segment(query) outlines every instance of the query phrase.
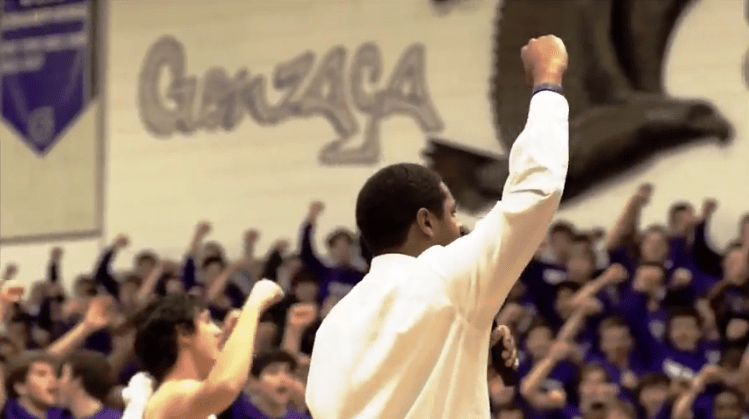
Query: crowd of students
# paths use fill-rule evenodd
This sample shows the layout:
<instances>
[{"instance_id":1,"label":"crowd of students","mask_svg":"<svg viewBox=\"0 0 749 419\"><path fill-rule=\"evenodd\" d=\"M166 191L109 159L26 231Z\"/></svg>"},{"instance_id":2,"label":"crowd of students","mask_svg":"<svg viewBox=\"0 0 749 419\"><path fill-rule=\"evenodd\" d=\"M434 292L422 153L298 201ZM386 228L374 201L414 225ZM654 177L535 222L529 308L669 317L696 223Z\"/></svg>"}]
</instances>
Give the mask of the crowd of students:
<instances>
[{"instance_id":1,"label":"crowd of students","mask_svg":"<svg viewBox=\"0 0 749 419\"><path fill-rule=\"evenodd\" d=\"M710 246L706 229L717 204L707 199L698 215L689 203L676 203L671 208L666 225L639 228L639 214L653 191L645 184L632 197L609 231L582 232L569 223L557 222L512 291L495 321L513 329L520 355L519 382L509 387L488 367L489 398L495 418L697 418L738 419L745 415L749 388L749 355L744 354L749 338L749 217L742 219L736 241L720 252ZM159 295L190 292L204 302L218 324L243 304L253 283L262 277L275 281L287 292L283 300L265 312L258 327L251 377L243 394L218 418L308 418L304 402L305 378L316 330L328 311L364 277L370 257L354 233L345 229L334 230L326 239L328 254L324 258L313 246L314 227L325 206L315 201L302 225L296 253L287 241L279 240L263 258L254 254L259 232L246 231L242 256L230 261L219 243L210 241L210 223L199 223L182 261L167 261L151 250L138 253L129 272L115 274L110 265L130 241L121 235L105 250L93 272L76 278L70 295L61 287L59 273L65 252L57 247L50 252L48 278L25 288L11 281L17 267L7 265L0 300L6 328L0 339L0 362L4 379L0 398L4 418L118 418L126 403L122 390L140 369L133 349L139 311Z\"/></svg>"}]
</instances>

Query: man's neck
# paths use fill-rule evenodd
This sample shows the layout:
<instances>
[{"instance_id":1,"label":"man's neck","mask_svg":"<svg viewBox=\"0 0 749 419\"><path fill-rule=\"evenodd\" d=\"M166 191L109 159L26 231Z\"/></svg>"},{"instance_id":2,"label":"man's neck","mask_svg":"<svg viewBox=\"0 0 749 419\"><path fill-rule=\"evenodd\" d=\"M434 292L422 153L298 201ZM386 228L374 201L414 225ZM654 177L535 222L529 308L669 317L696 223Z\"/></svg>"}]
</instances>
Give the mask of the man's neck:
<instances>
[{"instance_id":1,"label":"man's neck","mask_svg":"<svg viewBox=\"0 0 749 419\"><path fill-rule=\"evenodd\" d=\"M270 418L283 418L286 414L288 410L286 406L278 406L262 397L258 396L251 397L252 404L256 407L266 416Z\"/></svg>"},{"instance_id":2,"label":"man's neck","mask_svg":"<svg viewBox=\"0 0 749 419\"><path fill-rule=\"evenodd\" d=\"M163 381L195 380L200 380L205 379L199 373L197 367L190 357L185 353L181 353L178 357L177 361L169 374L165 376Z\"/></svg>"},{"instance_id":3,"label":"man's neck","mask_svg":"<svg viewBox=\"0 0 749 419\"><path fill-rule=\"evenodd\" d=\"M46 411L47 413L47 408L43 408L39 407L26 397L20 397L18 400L19 403L30 415L39 419L45 419L47 416Z\"/></svg>"},{"instance_id":4,"label":"man's neck","mask_svg":"<svg viewBox=\"0 0 749 419\"><path fill-rule=\"evenodd\" d=\"M87 395L83 395L74 399L69 407L70 411L75 419L91 418L92 417L103 408L103 404L99 401Z\"/></svg>"}]
</instances>

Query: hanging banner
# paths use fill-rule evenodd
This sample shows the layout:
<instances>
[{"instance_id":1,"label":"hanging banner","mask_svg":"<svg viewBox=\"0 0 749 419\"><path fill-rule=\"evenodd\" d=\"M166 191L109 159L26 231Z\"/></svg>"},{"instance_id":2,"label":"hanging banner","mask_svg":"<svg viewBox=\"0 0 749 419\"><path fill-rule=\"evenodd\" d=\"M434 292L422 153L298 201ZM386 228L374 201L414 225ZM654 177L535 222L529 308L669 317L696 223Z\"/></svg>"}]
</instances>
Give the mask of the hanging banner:
<instances>
[{"instance_id":1,"label":"hanging banner","mask_svg":"<svg viewBox=\"0 0 749 419\"><path fill-rule=\"evenodd\" d=\"M3 4L2 23L2 59L0 66L2 89L2 116L6 123L18 132L20 138L38 154L46 154L85 108L89 101L90 49L89 43L90 19L90 0L67 0L56 6L36 6L38 2L27 0L5 0Z\"/></svg>"},{"instance_id":2,"label":"hanging banner","mask_svg":"<svg viewBox=\"0 0 749 419\"><path fill-rule=\"evenodd\" d=\"M96 15L92 0L3 0L0 24L0 126L0 195L0 241L22 241L94 235L100 229L101 217L99 213L101 154L98 112L89 112L97 91L93 54L95 38Z\"/></svg>"}]
</instances>

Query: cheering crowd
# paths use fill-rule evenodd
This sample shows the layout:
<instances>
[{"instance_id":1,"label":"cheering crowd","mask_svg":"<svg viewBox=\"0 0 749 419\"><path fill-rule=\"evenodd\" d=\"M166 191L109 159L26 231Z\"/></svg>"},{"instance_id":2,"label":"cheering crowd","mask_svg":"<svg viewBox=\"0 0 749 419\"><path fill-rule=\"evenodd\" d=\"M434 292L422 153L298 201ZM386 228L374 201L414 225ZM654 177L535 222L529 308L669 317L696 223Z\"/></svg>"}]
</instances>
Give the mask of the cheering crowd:
<instances>
[{"instance_id":1,"label":"cheering crowd","mask_svg":"<svg viewBox=\"0 0 749 419\"><path fill-rule=\"evenodd\" d=\"M639 226L639 214L650 198L652 187L643 184L607 231L580 231L564 221L553 224L547 238L514 287L495 321L511 328L516 339L520 359L518 384L506 387L492 368L488 368L489 398L496 418L699 418L740 419L745 415L749 390L749 285L749 216L741 220L736 240L723 250L711 246L707 231L717 203L707 199L699 212L686 202L672 205L665 226ZM141 368L133 350L140 310L161 295L190 293L206 304L214 321L222 325L244 302L254 282L263 277L275 281L287 292L283 300L263 313L257 330L251 376L241 396L218 418L308 418L304 400L306 374L317 328L330 309L364 277L370 257L355 233L341 228L327 235L327 256L313 247L316 222L325 206L315 201L302 225L297 252L285 241L278 241L263 258L254 253L259 233L253 229L245 233L243 254L236 260L228 259L220 243L210 241L210 223L199 223L182 261L166 260L150 249L138 253L129 272L116 274L110 267L120 251L130 244L127 236L121 235L103 252L95 269L75 279L71 295L63 289L58 273L65 257L61 248L51 250L47 279L24 287L12 281L17 267L6 265L0 300L5 329L0 339L0 362L4 379L0 398L3 418L119 418L128 396L121 391ZM153 351L165 350L154 343Z\"/></svg>"}]
</instances>

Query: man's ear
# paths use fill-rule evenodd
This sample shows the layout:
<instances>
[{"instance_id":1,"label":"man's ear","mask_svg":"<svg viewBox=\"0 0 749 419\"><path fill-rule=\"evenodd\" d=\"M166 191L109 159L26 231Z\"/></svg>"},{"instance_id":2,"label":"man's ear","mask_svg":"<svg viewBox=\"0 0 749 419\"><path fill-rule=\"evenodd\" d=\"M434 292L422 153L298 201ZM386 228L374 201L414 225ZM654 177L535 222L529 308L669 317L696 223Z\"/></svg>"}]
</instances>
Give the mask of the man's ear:
<instances>
[{"instance_id":1,"label":"man's ear","mask_svg":"<svg viewBox=\"0 0 749 419\"><path fill-rule=\"evenodd\" d=\"M431 213L425 208L420 208L417 212L416 221L419 231L427 237L431 239L435 237L434 224L434 219Z\"/></svg>"},{"instance_id":2,"label":"man's ear","mask_svg":"<svg viewBox=\"0 0 749 419\"><path fill-rule=\"evenodd\" d=\"M193 334L188 332L188 331L185 327L177 326L176 330L177 334L177 342L180 347L190 346L192 342L191 338Z\"/></svg>"}]
</instances>

